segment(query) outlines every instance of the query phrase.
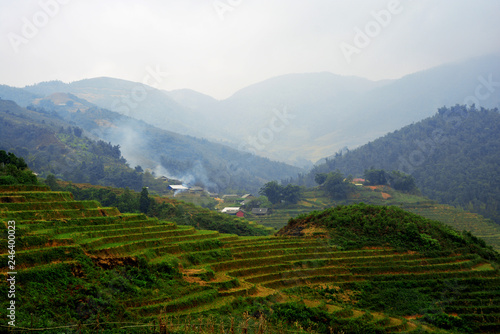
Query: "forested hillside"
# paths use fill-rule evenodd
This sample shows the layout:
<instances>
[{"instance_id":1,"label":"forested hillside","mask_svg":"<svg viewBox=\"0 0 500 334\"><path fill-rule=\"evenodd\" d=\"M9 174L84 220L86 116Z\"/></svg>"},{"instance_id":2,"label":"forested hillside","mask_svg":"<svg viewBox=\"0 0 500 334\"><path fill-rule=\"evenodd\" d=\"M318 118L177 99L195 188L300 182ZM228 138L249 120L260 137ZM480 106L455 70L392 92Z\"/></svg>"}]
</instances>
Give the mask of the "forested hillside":
<instances>
[{"instance_id":1,"label":"forested hillside","mask_svg":"<svg viewBox=\"0 0 500 334\"><path fill-rule=\"evenodd\" d=\"M42 108L71 123L77 124L86 131L105 141L120 145L124 157L132 164L155 170L159 174L166 175L181 180L187 184L203 186L213 192L232 191L240 190L250 192L256 192L264 182L295 175L302 169L260 157L203 139L183 135L161 129L134 118L104 109L99 108L70 94L55 94L47 98L38 101L34 108Z\"/></svg>"},{"instance_id":2,"label":"forested hillside","mask_svg":"<svg viewBox=\"0 0 500 334\"><path fill-rule=\"evenodd\" d=\"M0 148L12 151L22 156L29 156L29 164L35 171L55 174L65 180L131 188L139 191L142 187L139 175L134 169L130 169L125 163L151 169L161 175L179 179L186 183L200 185L212 191L257 191L264 182L274 179L296 175L301 169L280 162L276 162L205 140L162 130L136 119L96 107L87 101L70 94L60 93L45 99L38 99L26 109L21 108L11 101L1 100L0 107L0 117L4 120L1 125L3 130L0 136ZM85 135L93 136L97 141L88 140Z\"/></svg>"},{"instance_id":3,"label":"forested hillside","mask_svg":"<svg viewBox=\"0 0 500 334\"><path fill-rule=\"evenodd\" d=\"M366 169L376 168L388 171L399 170L412 175L421 191L425 196L443 203L462 207L467 210L479 213L500 223L500 115L497 109L489 110L457 105L450 108L443 107L434 116L386 135L355 150L326 159L325 163L317 166L307 175L298 177L297 183L302 184L313 185L315 174L338 170L346 175L363 176Z\"/></svg>"},{"instance_id":4,"label":"forested hillside","mask_svg":"<svg viewBox=\"0 0 500 334\"><path fill-rule=\"evenodd\" d=\"M100 140L96 141L84 136L82 129L64 121L52 113L42 110L35 111L22 108L11 101L0 100L0 149L12 152L25 158L26 162L32 170L45 177L49 174L54 174L61 178L75 182L87 182L104 185L120 187L128 187L138 190L142 188L142 175L127 165L125 159L121 156L120 147Z\"/></svg>"}]
</instances>

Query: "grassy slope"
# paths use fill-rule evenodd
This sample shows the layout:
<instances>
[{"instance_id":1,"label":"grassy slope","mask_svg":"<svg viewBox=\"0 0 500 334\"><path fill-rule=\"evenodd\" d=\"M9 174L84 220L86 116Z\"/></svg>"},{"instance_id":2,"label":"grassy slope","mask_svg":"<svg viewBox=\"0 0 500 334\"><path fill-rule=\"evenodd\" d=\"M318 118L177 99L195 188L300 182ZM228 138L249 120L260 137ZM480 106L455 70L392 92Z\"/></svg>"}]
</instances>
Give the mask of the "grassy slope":
<instances>
[{"instance_id":1,"label":"grassy slope","mask_svg":"<svg viewBox=\"0 0 500 334\"><path fill-rule=\"evenodd\" d=\"M184 321L205 314L223 321L227 330L233 316L238 327L247 320L251 326L260 326L255 317L262 313L269 322L270 333L277 333L281 320L287 329L310 328L320 333L328 333L330 329L322 327L325 322L336 331L359 333L407 332L419 329L434 332L433 328L408 318L423 316L430 322L444 326L438 321L450 321L445 314L460 314L460 320L480 326L482 331L493 332L499 329L499 278L495 263L471 252L435 252L432 256L390 247L363 249L341 250L326 239L278 237L241 237L210 231L199 231L190 227L148 218L139 214L124 214L104 208L70 210L66 206L76 205L70 197L36 188L0 188L4 211L0 211L1 228L5 234L5 223L13 214L21 218L16 223L17 301L24 306L18 309L18 325L29 327L33 313L33 327L80 326L91 331L98 320L101 327L118 330L115 321L144 323L157 319L161 312L166 312L170 320L183 325ZM35 210L23 220L27 211L10 211L20 203L35 203L45 199L45 210ZM396 299L391 286L402 286ZM411 302L398 305L390 303L405 298ZM1 258L7 257L5 244L1 245ZM481 305L480 300L491 300L490 305ZM440 304L438 313L428 309ZM368 298L371 289L377 300ZM245 320L244 311L249 311L251 316ZM453 324L457 328L466 329L463 324ZM12 205L7 198L16 199ZM7 294L2 285L0 293ZM444 318L435 319L436 314Z\"/></svg>"},{"instance_id":2,"label":"grassy slope","mask_svg":"<svg viewBox=\"0 0 500 334\"><path fill-rule=\"evenodd\" d=\"M255 221L265 226L273 227L279 229L285 226L290 218L296 217L297 215L317 210L321 210L338 204L363 203L379 205L393 205L398 206L407 211L419 214L424 217L440 221L453 227L461 231L466 230L483 239L498 251L500 251L500 225L494 223L478 214L467 212L449 205L439 204L425 197L416 195L405 194L386 186L371 187L363 186L357 188L357 192L348 200L344 201L333 201L326 196L318 187L306 189L303 199L298 204L275 208L271 215L263 217L247 216L247 219Z\"/></svg>"}]
</instances>

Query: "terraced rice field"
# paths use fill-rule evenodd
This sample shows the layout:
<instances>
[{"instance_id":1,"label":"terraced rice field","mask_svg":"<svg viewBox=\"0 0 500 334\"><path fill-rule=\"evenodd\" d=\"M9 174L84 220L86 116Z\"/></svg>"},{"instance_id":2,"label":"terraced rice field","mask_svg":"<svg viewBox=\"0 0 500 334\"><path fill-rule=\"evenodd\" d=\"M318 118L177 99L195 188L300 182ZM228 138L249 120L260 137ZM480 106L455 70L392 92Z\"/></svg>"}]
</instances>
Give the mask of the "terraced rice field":
<instances>
[{"instance_id":1,"label":"terraced rice field","mask_svg":"<svg viewBox=\"0 0 500 334\"><path fill-rule=\"evenodd\" d=\"M474 235L483 239L490 245L494 247L498 251L500 251L500 225L497 224L476 214L462 211L450 206L439 204L428 204L430 205L413 206L409 206L404 209L416 213L425 217L443 222L461 231L465 230L473 233Z\"/></svg>"},{"instance_id":2,"label":"terraced rice field","mask_svg":"<svg viewBox=\"0 0 500 334\"><path fill-rule=\"evenodd\" d=\"M417 289L432 289L434 282L448 280L465 289L442 305L444 312L475 321L483 332L500 332L500 276L493 266L477 255L445 254L430 258L414 252L397 252L392 249L367 249L344 251L328 244L324 239L281 237L240 237L212 231L200 231L192 227L151 219L141 214L121 214L117 209L102 207L95 201L75 202L70 193L52 192L43 187L0 187L0 218L3 232L8 220L16 220L16 267L20 284L25 280L33 279L58 267L58 273L84 277L79 265L82 258L91 259L96 266L107 269L126 264L136 264L140 255L153 265L174 260L179 263L183 281L188 284L184 294L175 298L158 291L144 294L143 298L117 297L126 310L146 321L156 319L160 313L175 317L192 316L223 307L239 296L256 297L274 295L285 301L296 298L286 293L291 287L328 287L348 290L356 282L375 282L379 285L390 285L399 282L411 283ZM387 332L417 331L417 326L413 320L398 318L384 318ZM0 255L2 263L6 263L8 255L6 239L2 239ZM366 312L355 310L346 313L345 317L355 317ZM338 312L344 308L327 303L330 312ZM7 269L3 266L1 275L5 281ZM373 313L372 321L380 321L380 317Z\"/></svg>"}]
</instances>

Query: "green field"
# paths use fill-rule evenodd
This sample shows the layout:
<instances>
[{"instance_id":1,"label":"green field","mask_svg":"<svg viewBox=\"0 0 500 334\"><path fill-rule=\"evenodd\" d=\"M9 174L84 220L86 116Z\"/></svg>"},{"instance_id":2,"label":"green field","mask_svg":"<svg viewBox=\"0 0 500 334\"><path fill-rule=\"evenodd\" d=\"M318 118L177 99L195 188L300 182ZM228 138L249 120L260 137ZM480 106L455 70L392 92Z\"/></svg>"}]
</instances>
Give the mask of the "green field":
<instances>
[{"instance_id":1,"label":"green field","mask_svg":"<svg viewBox=\"0 0 500 334\"><path fill-rule=\"evenodd\" d=\"M149 218L141 214L122 214L117 209L102 207L95 201L76 202L68 193L49 192L45 187L0 187L0 227L2 235L0 256L4 264L9 260L7 236L8 221L15 220L15 236L16 304L16 324L19 332L35 329L60 328L44 332L72 331L93 332L100 330L121 333L139 333L168 328L170 333L221 333L233 330L237 333L301 333L372 333L475 332L496 333L500 332L500 277L497 263L472 252L462 251L439 251L429 254L386 246L345 249L322 237L320 231L310 237L268 236L245 237L204 230ZM327 203L321 198L302 201L300 208L318 208ZM2 265L2 280L6 281L8 269ZM0 293L7 296L7 286L2 285ZM8 301L2 298L1 308L6 310ZM294 216L300 212L291 210L286 213Z\"/></svg>"}]
</instances>

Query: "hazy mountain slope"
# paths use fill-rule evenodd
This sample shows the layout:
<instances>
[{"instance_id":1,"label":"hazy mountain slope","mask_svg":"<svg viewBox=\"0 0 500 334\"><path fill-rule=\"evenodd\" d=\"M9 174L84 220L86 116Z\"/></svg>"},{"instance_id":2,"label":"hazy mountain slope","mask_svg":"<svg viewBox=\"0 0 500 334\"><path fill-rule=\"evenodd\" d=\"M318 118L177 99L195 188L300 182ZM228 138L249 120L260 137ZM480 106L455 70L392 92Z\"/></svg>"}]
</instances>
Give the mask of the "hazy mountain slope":
<instances>
[{"instance_id":1,"label":"hazy mountain slope","mask_svg":"<svg viewBox=\"0 0 500 334\"><path fill-rule=\"evenodd\" d=\"M328 159L327 162L314 168L303 182L313 184L316 173L338 169L347 175L362 176L365 169L373 167L390 171L397 169L412 174L423 194L442 203L461 206L470 211L477 212L500 223L500 115L498 110L468 110L463 106L456 106L448 109L443 108L435 115L420 122L405 127L338 157Z\"/></svg>"},{"instance_id":2,"label":"hazy mountain slope","mask_svg":"<svg viewBox=\"0 0 500 334\"><path fill-rule=\"evenodd\" d=\"M349 105L364 93L380 84L365 79L353 77L344 77L325 72L308 74L290 74L270 79L247 87L237 92L226 100L221 101L218 108L214 113L214 120L219 121L218 126L230 134L234 143L240 146L244 145L249 150L265 156L276 157L284 161L292 161L305 157L309 159L318 154L314 151L320 147L316 141L323 134L332 132L332 123L345 122L349 117ZM333 142L326 144L327 152L336 148Z\"/></svg>"},{"instance_id":3,"label":"hazy mountain slope","mask_svg":"<svg viewBox=\"0 0 500 334\"><path fill-rule=\"evenodd\" d=\"M67 84L60 82L47 82L27 87L26 91L43 96L58 92L67 92L100 106L144 121L166 130L226 143L234 148L241 149L263 156L304 166L347 146L352 149L398 128L432 115L437 108L458 103L475 103L484 107L500 107L499 81L500 75L500 56L492 55L440 66L412 74L399 79L376 82L356 77L347 77L326 73L289 74L269 79L241 89L227 99L219 101L205 95L188 89L165 92L138 83L110 78L87 79Z\"/></svg>"},{"instance_id":4,"label":"hazy mountain slope","mask_svg":"<svg viewBox=\"0 0 500 334\"><path fill-rule=\"evenodd\" d=\"M393 130L432 115L438 107L460 104L469 104L476 103L476 107L482 106L488 108L500 107L500 95L498 91L498 78L500 78L500 59L497 55L478 58L459 63L447 64L423 71L408 75L383 87L372 90L365 97L364 108L357 110L361 117L357 118L364 127L383 127L388 124L397 126Z\"/></svg>"},{"instance_id":5,"label":"hazy mountain slope","mask_svg":"<svg viewBox=\"0 0 500 334\"><path fill-rule=\"evenodd\" d=\"M29 105L32 101L41 96L34 93L24 90L26 89L12 87L5 85L0 85L0 99L7 100L11 100L16 102L19 106L25 107Z\"/></svg>"},{"instance_id":6,"label":"hazy mountain slope","mask_svg":"<svg viewBox=\"0 0 500 334\"><path fill-rule=\"evenodd\" d=\"M179 90L164 91L167 95L180 105L196 110L214 110L219 101L212 97L198 92L190 89L177 89Z\"/></svg>"},{"instance_id":7,"label":"hazy mountain slope","mask_svg":"<svg viewBox=\"0 0 500 334\"><path fill-rule=\"evenodd\" d=\"M190 110L179 105L162 91L140 83L105 77L86 79L66 84L59 81L53 81L25 87L27 91L44 96L60 92L71 93L100 107L115 111L121 114L139 119L164 129L180 133L201 136L203 135L203 121L202 116L193 114Z\"/></svg>"},{"instance_id":8,"label":"hazy mountain slope","mask_svg":"<svg viewBox=\"0 0 500 334\"><path fill-rule=\"evenodd\" d=\"M136 190L140 190L142 186L142 176L127 165L121 154L119 147L100 141L91 140L84 135L81 129L72 124L61 119L53 112L28 110L20 107L12 101L0 100L0 150L5 150L24 157L31 169L44 177L51 173L59 177L75 182L89 182L96 184L120 187L129 187Z\"/></svg>"},{"instance_id":9,"label":"hazy mountain slope","mask_svg":"<svg viewBox=\"0 0 500 334\"><path fill-rule=\"evenodd\" d=\"M171 132L150 125L145 122L94 106L89 107L78 99L74 100L72 95L57 93L36 102L67 121L76 124L96 137L120 146L121 151L129 163L152 169L159 175L163 175L178 179L190 184L201 184L213 191L244 189L248 191L257 192L262 185L268 181L297 175L302 169L239 151L224 145L212 143L206 140ZM74 110L80 108L80 113Z\"/></svg>"},{"instance_id":10,"label":"hazy mountain slope","mask_svg":"<svg viewBox=\"0 0 500 334\"><path fill-rule=\"evenodd\" d=\"M351 149L410 123L418 121L433 114L438 107L475 102L485 107L500 107L500 95L497 90L500 76L500 57L496 55L477 58L458 63L443 65L403 77L396 80L376 82L354 77L344 77L326 73L290 74L263 81L245 88L219 103L218 109L213 111L213 121L208 123L211 127L226 130L235 146L244 144L260 154L288 161L301 157L314 161L331 154L346 146ZM290 116L288 124L275 123L279 131L272 130L272 123L276 116L275 109L282 113L285 108ZM200 108L198 112L202 113L204 109Z\"/></svg>"}]
</instances>

